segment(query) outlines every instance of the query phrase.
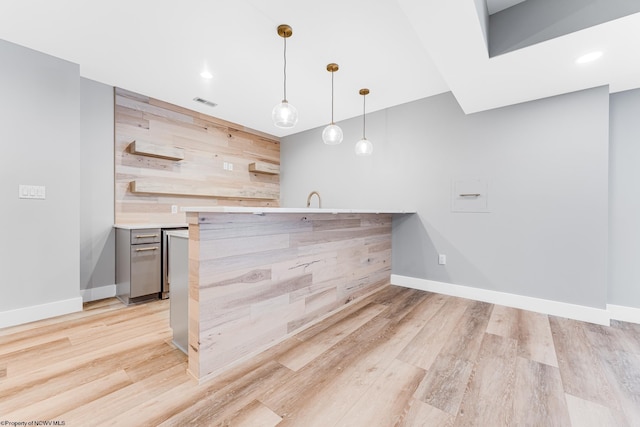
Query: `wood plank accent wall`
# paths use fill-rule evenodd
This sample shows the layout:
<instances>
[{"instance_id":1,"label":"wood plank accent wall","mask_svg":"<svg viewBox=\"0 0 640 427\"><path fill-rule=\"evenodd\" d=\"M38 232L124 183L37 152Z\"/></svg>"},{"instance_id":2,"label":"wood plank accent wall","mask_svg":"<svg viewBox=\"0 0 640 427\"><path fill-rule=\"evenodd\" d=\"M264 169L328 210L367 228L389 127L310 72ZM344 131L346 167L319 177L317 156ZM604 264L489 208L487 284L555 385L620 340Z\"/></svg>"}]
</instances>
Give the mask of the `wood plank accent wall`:
<instances>
[{"instance_id":1,"label":"wood plank accent wall","mask_svg":"<svg viewBox=\"0 0 640 427\"><path fill-rule=\"evenodd\" d=\"M351 302L389 283L391 270L391 214L318 214L268 213L261 215L238 213L188 213L189 228L189 372L200 380L207 379L268 348Z\"/></svg>"},{"instance_id":2,"label":"wood plank accent wall","mask_svg":"<svg viewBox=\"0 0 640 427\"><path fill-rule=\"evenodd\" d=\"M117 224L186 223L185 213L171 214L171 206L279 206L280 176L249 172L249 164L258 162L270 164L279 169L280 159L280 145L277 138L216 118L122 89L115 88L115 220ZM131 144L135 141L144 148L137 154ZM224 162L233 164L233 170L223 169Z\"/></svg>"}]
</instances>

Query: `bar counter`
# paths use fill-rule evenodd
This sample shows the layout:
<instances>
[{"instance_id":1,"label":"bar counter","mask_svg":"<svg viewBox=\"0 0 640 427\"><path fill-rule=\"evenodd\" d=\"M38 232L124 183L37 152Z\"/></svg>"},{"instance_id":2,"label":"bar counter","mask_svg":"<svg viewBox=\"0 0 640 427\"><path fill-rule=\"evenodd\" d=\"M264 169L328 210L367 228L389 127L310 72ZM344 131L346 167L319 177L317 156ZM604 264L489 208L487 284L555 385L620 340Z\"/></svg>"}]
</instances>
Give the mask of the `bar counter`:
<instances>
[{"instance_id":1,"label":"bar counter","mask_svg":"<svg viewBox=\"0 0 640 427\"><path fill-rule=\"evenodd\" d=\"M388 285L391 271L391 237L392 215L413 212L339 209L251 208L243 207L196 208L184 208L189 226L189 335L188 339L189 373L200 381L204 381L273 346L281 341L329 316L352 302Z\"/></svg>"}]
</instances>

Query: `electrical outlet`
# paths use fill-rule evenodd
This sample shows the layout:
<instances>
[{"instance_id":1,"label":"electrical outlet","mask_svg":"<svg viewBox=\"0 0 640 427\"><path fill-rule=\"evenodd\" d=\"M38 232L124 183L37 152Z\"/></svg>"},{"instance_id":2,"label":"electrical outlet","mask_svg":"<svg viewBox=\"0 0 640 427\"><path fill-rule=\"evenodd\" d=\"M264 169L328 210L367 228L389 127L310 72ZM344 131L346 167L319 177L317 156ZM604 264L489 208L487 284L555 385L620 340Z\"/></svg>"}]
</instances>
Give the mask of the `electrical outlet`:
<instances>
[{"instance_id":1,"label":"electrical outlet","mask_svg":"<svg viewBox=\"0 0 640 427\"><path fill-rule=\"evenodd\" d=\"M439 254L438 259L438 264L441 265L446 265L446 255L444 254Z\"/></svg>"},{"instance_id":2,"label":"electrical outlet","mask_svg":"<svg viewBox=\"0 0 640 427\"><path fill-rule=\"evenodd\" d=\"M233 171L233 163L228 163L228 169L229 171Z\"/></svg>"},{"instance_id":3,"label":"electrical outlet","mask_svg":"<svg viewBox=\"0 0 640 427\"><path fill-rule=\"evenodd\" d=\"M225 170L229 170L229 163L227 162L223 162L223 169Z\"/></svg>"},{"instance_id":4,"label":"electrical outlet","mask_svg":"<svg viewBox=\"0 0 640 427\"><path fill-rule=\"evenodd\" d=\"M171 208L171 213L173 214L177 214L178 212L178 206L176 205L172 205Z\"/></svg>"}]
</instances>

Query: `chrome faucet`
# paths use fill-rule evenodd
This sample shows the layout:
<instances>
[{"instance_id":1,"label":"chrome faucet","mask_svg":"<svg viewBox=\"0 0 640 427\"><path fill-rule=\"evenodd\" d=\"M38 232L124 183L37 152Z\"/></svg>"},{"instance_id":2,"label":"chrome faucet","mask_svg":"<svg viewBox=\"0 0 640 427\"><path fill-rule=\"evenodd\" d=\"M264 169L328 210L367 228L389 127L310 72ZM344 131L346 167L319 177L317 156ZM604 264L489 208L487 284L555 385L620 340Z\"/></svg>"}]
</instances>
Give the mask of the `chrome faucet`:
<instances>
[{"instance_id":1,"label":"chrome faucet","mask_svg":"<svg viewBox=\"0 0 640 427\"><path fill-rule=\"evenodd\" d=\"M318 197L318 208L321 208L321 199L319 193L316 191L312 191L308 196L307 200L307 204L306 207L309 208L311 203L311 199L314 194Z\"/></svg>"}]
</instances>

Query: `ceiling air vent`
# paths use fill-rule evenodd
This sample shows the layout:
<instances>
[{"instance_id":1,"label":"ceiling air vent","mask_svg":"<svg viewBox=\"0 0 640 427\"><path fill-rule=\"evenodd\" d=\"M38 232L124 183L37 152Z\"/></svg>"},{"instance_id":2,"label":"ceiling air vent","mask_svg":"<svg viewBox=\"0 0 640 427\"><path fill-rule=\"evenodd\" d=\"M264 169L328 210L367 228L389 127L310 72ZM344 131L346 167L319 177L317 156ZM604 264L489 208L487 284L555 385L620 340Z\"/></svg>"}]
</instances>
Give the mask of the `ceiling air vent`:
<instances>
[{"instance_id":1,"label":"ceiling air vent","mask_svg":"<svg viewBox=\"0 0 640 427\"><path fill-rule=\"evenodd\" d=\"M213 102L199 97L195 97L193 100L199 103L201 103L210 107L216 107L217 105L217 104Z\"/></svg>"}]
</instances>

